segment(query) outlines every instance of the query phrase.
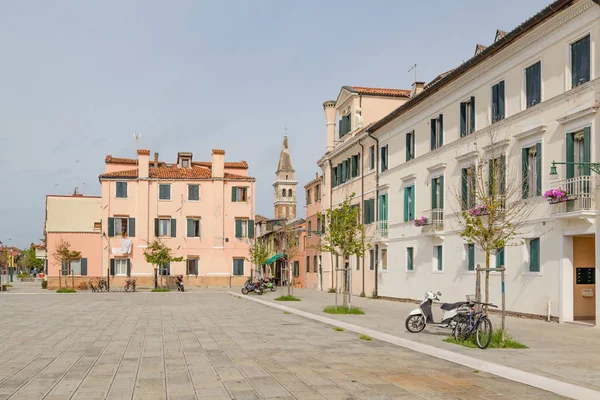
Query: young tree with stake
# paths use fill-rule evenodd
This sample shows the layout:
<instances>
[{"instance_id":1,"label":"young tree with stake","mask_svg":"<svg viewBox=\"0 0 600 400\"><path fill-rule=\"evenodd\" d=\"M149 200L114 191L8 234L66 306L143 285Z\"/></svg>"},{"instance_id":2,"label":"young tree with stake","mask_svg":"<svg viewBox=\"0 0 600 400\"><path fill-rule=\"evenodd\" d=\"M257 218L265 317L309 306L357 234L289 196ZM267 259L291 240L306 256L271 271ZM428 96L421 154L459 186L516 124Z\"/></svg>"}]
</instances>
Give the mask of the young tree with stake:
<instances>
[{"instance_id":1,"label":"young tree with stake","mask_svg":"<svg viewBox=\"0 0 600 400\"><path fill-rule=\"evenodd\" d=\"M61 238L61 239L53 254L53 258L61 265L62 276L63 274L65 278L65 288L69 287L68 286L68 281L67 279L70 271L70 267L71 261L81 258L81 251L72 250L69 242ZM59 277L59 286L61 286L61 280ZM73 283L73 290L74 288L74 281Z\"/></svg>"},{"instance_id":2,"label":"young tree with stake","mask_svg":"<svg viewBox=\"0 0 600 400\"><path fill-rule=\"evenodd\" d=\"M159 271L159 275L161 276L161 288L163 285L163 274L161 269L172 262L179 262L183 261L183 257L176 257L172 254L172 250L164 243L160 239L155 239L149 243L147 248L144 251L144 255L147 263L154 265Z\"/></svg>"}]
</instances>

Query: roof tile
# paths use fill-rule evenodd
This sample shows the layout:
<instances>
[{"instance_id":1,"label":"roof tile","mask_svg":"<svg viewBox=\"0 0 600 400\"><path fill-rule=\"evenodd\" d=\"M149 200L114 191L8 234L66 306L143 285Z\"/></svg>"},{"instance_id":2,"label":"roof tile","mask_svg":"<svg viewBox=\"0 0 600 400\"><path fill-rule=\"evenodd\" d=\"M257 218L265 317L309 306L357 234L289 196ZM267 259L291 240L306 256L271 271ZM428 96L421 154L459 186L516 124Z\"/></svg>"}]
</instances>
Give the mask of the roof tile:
<instances>
[{"instance_id":1,"label":"roof tile","mask_svg":"<svg viewBox=\"0 0 600 400\"><path fill-rule=\"evenodd\" d=\"M355 86L347 86L351 89L359 94L366 95L384 96L397 97L403 97L410 98L411 90L402 89L382 88L378 88Z\"/></svg>"},{"instance_id":2,"label":"roof tile","mask_svg":"<svg viewBox=\"0 0 600 400\"><path fill-rule=\"evenodd\" d=\"M191 168L180 168L176 166L165 166L167 165L149 169L150 178L159 179L192 180L208 180L212 178L211 170L207 168L198 166L194 166ZM138 169L133 170L119 171L102 174L98 177L102 179L120 178L125 179L138 179ZM225 172L224 177L226 179L251 181L255 178Z\"/></svg>"}]
</instances>

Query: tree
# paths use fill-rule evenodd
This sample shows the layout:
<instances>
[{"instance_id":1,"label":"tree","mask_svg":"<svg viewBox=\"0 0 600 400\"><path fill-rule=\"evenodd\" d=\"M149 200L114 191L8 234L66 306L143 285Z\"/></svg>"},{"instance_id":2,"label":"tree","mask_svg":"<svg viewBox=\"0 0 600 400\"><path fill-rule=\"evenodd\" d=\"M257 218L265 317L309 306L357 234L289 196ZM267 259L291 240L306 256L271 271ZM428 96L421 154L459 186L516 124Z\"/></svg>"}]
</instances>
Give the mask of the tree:
<instances>
[{"instance_id":1,"label":"tree","mask_svg":"<svg viewBox=\"0 0 600 400\"><path fill-rule=\"evenodd\" d=\"M325 214L319 213L318 217L323 221L326 231L322 234L320 243L319 250L323 252L329 252L331 256L331 263L333 269L333 255L340 257L344 260L344 266L346 257L357 256L364 257L365 252L370 248L370 244L366 242L363 226L360 220L360 208L351 204L356 194L352 193L336 208L326 210ZM345 268L343 270L345 293L343 299L344 306L348 306L350 302L351 288L346 287L351 284L351 278L349 269ZM337 280L336 278L336 304L337 302Z\"/></svg>"},{"instance_id":2,"label":"tree","mask_svg":"<svg viewBox=\"0 0 600 400\"><path fill-rule=\"evenodd\" d=\"M81 251L72 250L69 242L61 238L59 243L55 250L54 249L53 257L61 267L61 274L63 274L65 278L65 287L68 287L68 280L67 280L70 270L71 261L81 258ZM74 290L74 281L72 277L72 285ZM59 277L59 285L61 285L61 281Z\"/></svg>"},{"instance_id":3,"label":"tree","mask_svg":"<svg viewBox=\"0 0 600 400\"><path fill-rule=\"evenodd\" d=\"M22 268L27 269L30 273L34 268L38 272L43 271L44 263L44 259L38 259L35 254L35 247L33 246L22 250L19 259L19 264Z\"/></svg>"},{"instance_id":4,"label":"tree","mask_svg":"<svg viewBox=\"0 0 600 400\"><path fill-rule=\"evenodd\" d=\"M144 255L147 262L155 266L159 270L161 278L161 288L163 284L162 277L163 275L161 269L172 262L179 262L183 261L183 257L176 257L172 254L172 250L164 243L160 239L155 239L149 243L147 247L144 251Z\"/></svg>"},{"instance_id":5,"label":"tree","mask_svg":"<svg viewBox=\"0 0 600 400\"><path fill-rule=\"evenodd\" d=\"M250 262L254 264L255 268L261 267L266 264L269 258L269 252L267 247L263 241L257 238L252 245L249 250L249 257L247 258Z\"/></svg>"},{"instance_id":6,"label":"tree","mask_svg":"<svg viewBox=\"0 0 600 400\"><path fill-rule=\"evenodd\" d=\"M505 141L498 141L496 131L491 126L488 131L489 145L484 147L485 151L478 151L475 165L463 170L459 200L462 210L456 213L459 226L459 234L467 243L477 245L485 255L485 303L489 303L489 282L490 256L504 251L505 247L519 245L523 242L517 239L533 210L532 204L524 199L523 192L527 187L520 173L520 168L513 168L507 163L504 155Z\"/></svg>"}]
</instances>

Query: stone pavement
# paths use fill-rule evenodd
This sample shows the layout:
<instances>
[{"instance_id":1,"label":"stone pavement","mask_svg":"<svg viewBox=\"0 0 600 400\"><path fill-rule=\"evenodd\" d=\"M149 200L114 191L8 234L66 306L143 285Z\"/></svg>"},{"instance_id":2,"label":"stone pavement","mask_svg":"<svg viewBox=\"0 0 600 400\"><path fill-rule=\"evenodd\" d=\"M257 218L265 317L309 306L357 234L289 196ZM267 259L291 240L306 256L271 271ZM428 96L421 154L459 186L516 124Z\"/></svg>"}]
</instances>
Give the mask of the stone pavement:
<instances>
[{"instance_id":1,"label":"stone pavement","mask_svg":"<svg viewBox=\"0 0 600 400\"><path fill-rule=\"evenodd\" d=\"M522 350L504 349L473 349L443 342L443 339L450 335L450 330L430 327L418 334L413 334L405 330L405 320L409 313L417 304L392 301L387 300L352 297L352 304L363 309L366 315L333 315L322 313L323 306L335 304L335 294L305 289L294 289L294 294L303 300L299 302L277 302L272 300L280 294L288 294L284 287L283 292L269 293L260 297L261 300L266 300L311 313L325 316L406 339L440 348L558 380L597 390L600 390L600 329L577 324L562 324L511 317L506 318L507 329L512 336L530 347ZM500 316L491 316L494 327L500 327ZM434 306L434 313L437 321L442 314L438 306ZM445 299L441 298L448 302L460 301L462 299ZM337 299L341 304L341 295Z\"/></svg>"},{"instance_id":2,"label":"stone pavement","mask_svg":"<svg viewBox=\"0 0 600 400\"><path fill-rule=\"evenodd\" d=\"M0 295L2 306L0 336L0 399L353 399L552 399L561 397L543 391L375 340L366 342L351 332L336 332L328 325L283 312L216 291L199 291L180 293L115 293L37 294L16 292Z\"/></svg>"}]
</instances>

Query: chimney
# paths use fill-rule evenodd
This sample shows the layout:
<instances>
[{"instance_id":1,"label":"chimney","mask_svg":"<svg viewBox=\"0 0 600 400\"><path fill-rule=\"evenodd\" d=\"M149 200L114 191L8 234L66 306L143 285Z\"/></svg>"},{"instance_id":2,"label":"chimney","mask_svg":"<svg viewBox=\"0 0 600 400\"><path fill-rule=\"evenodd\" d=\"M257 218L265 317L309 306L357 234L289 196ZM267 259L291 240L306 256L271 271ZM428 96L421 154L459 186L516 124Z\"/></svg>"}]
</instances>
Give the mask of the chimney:
<instances>
[{"instance_id":1,"label":"chimney","mask_svg":"<svg viewBox=\"0 0 600 400\"><path fill-rule=\"evenodd\" d=\"M212 152L212 165L211 169L212 173L212 178L224 178L224 162L225 150L213 149Z\"/></svg>"},{"instance_id":2,"label":"chimney","mask_svg":"<svg viewBox=\"0 0 600 400\"><path fill-rule=\"evenodd\" d=\"M140 178L148 178L149 176L149 160L150 150L145 150L139 149L137 150L138 158L138 171L139 169L138 176Z\"/></svg>"},{"instance_id":3,"label":"chimney","mask_svg":"<svg viewBox=\"0 0 600 400\"><path fill-rule=\"evenodd\" d=\"M412 86L411 97L412 98L419 94L424 90L425 82L414 82Z\"/></svg>"},{"instance_id":4,"label":"chimney","mask_svg":"<svg viewBox=\"0 0 600 400\"><path fill-rule=\"evenodd\" d=\"M154 167L158 167L159 161L159 154L160 153L156 152L154 154Z\"/></svg>"},{"instance_id":5,"label":"chimney","mask_svg":"<svg viewBox=\"0 0 600 400\"><path fill-rule=\"evenodd\" d=\"M326 144L327 145L326 150L328 152L332 151L334 148L335 128L336 122L335 123L336 111L335 106L337 102L330 100L323 103L323 106L326 118L327 135L327 139Z\"/></svg>"}]
</instances>

